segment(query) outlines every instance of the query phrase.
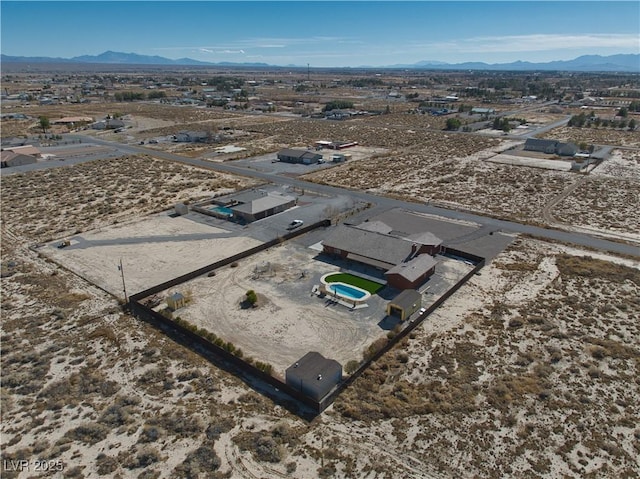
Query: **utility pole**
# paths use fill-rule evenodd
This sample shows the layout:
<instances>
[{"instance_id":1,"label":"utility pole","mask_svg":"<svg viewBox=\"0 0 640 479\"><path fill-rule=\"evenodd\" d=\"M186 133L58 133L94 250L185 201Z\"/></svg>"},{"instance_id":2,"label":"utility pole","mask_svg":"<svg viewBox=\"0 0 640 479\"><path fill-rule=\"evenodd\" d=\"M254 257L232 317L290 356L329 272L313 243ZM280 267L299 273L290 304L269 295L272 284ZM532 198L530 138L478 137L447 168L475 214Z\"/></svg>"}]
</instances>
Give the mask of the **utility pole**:
<instances>
[{"instance_id":1,"label":"utility pole","mask_svg":"<svg viewBox=\"0 0 640 479\"><path fill-rule=\"evenodd\" d=\"M121 273L123 288L125 303L128 303L128 298L127 294L126 287L124 272L122 264L122 260L120 257L120 262L118 266L118 269Z\"/></svg>"}]
</instances>

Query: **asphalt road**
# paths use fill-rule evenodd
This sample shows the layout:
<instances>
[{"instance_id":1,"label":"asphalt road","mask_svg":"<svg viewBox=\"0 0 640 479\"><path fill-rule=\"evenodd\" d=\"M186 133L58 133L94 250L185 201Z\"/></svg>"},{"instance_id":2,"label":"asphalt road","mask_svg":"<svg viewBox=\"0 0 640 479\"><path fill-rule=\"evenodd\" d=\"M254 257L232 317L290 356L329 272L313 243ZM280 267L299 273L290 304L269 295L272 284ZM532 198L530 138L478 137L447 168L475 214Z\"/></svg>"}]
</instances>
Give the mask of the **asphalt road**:
<instances>
[{"instance_id":1,"label":"asphalt road","mask_svg":"<svg viewBox=\"0 0 640 479\"><path fill-rule=\"evenodd\" d=\"M544 239L553 240L609 252L640 257L640 248L633 245L611 241L583 233L562 231L493 218L470 213L443 208L426 204L402 201L357 190L350 190L327 185L316 184L293 178L281 176L222 163L216 163L182 156L171 153L154 150L136 145L126 145L75 134L73 138L80 138L84 142L113 147L132 154L147 154L152 156L212 170L261 179L265 181L281 185L288 185L311 190L324 194L335 196L340 195L349 195L355 199L389 208L403 208L423 213L432 214L447 218L473 222L496 231L525 234Z\"/></svg>"}]
</instances>

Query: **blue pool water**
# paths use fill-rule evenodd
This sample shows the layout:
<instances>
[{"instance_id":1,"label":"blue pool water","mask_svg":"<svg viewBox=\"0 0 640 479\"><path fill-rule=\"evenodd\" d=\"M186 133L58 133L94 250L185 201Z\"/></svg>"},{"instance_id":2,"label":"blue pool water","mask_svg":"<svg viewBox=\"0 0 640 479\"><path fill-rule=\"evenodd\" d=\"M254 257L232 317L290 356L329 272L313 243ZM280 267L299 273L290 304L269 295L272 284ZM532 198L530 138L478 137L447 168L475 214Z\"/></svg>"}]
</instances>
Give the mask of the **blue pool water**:
<instances>
[{"instance_id":1,"label":"blue pool water","mask_svg":"<svg viewBox=\"0 0 640 479\"><path fill-rule=\"evenodd\" d=\"M363 291L342 283L333 283L328 285L328 289L335 292L340 295L346 297L358 300L364 297L367 293Z\"/></svg>"},{"instance_id":2,"label":"blue pool water","mask_svg":"<svg viewBox=\"0 0 640 479\"><path fill-rule=\"evenodd\" d=\"M226 207L222 206L215 206L217 207L210 208L210 211L218 213L222 215L228 216L232 216L233 214L232 210Z\"/></svg>"}]
</instances>

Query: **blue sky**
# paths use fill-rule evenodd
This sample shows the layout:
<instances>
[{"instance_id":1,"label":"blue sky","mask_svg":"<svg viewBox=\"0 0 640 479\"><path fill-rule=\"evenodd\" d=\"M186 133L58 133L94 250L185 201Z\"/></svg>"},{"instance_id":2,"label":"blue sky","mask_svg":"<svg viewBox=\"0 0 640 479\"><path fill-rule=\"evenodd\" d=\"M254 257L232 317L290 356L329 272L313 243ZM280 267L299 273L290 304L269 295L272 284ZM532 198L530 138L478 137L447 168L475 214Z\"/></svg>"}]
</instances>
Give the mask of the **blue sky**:
<instances>
[{"instance_id":1,"label":"blue sky","mask_svg":"<svg viewBox=\"0 0 640 479\"><path fill-rule=\"evenodd\" d=\"M1 0L1 52L8 55L70 57L87 54L94 55L109 50L161 56L174 59L184 57L213 62L263 62L275 65L348 66L377 66L433 60L454 63L469 61L501 63L519 60L538 62L570 59L586 54L640 53L640 1L580 1L558 2L554 1L386 2L380 1L270 2L232 2L150 1L137 2L59 1L38 2Z\"/></svg>"}]
</instances>

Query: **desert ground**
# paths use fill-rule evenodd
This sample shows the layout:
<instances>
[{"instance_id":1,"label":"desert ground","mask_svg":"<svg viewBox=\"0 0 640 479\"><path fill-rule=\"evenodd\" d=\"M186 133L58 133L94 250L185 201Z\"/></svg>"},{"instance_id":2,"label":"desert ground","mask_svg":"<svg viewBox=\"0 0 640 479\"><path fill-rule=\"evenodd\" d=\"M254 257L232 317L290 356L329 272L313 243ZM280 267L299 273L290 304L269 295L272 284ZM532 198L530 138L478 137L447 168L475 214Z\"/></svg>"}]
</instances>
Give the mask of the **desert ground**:
<instances>
[{"instance_id":1,"label":"desert ground","mask_svg":"<svg viewBox=\"0 0 640 479\"><path fill-rule=\"evenodd\" d=\"M5 460L59 460L65 471L48 477L196 477L201 472L207 477L372 477L635 477L640 469L638 442L639 349L637 312L640 293L640 264L635 260L611 257L528 239L518 240L450 299L415 332L354 383L324 414L309 422L259 393L246 383L121 311L116 299L23 247L23 243L3 226L2 423ZM28 477L32 474L4 471L2 477Z\"/></svg>"},{"instance_id":2,"label":"desert ground","mask_svg":"<svg viewBox=\"0 0 640 479\"><path fill-rule=\"evenodd\" d=\"M312 293L324 274L340 271L342 263L319 254L316 249L306 248L289 242L249 257L216 271L215 276L203 276L177 286L159 295L165 297L175 292L183 292L190 300L186 306L175 311L172 315L210 332L241 349L244 355L272 366L275 374L284 380L285 370L309 351L316 351L345 365L350 361L360 362L368 346L388 333L390 328L382 323L386 315L386 299L399 293L388 289L370 297L365 306L353 309ZM473 268L463 262L440 256L436 272L429 282L433 287L423 300L423 306L428 306ZM248 290L254 290L258 296L257 307L247 307L244 302Z\"/></svg>"},{"instance_id":3,"label":"desert ground","mask_svg":"<svg viewBox=\"0 0 640 479\"><path fill-rule=\"evenodd\" d=\"M2 266L1 383L3 478L33 478L35 460L48 460L57 469L35 477L78 478L369 478L631 478L640 476L640 261L523 237L497 256L406 339L351 385L324 414L311 419L283 397L271 399L261 393L262 385L237 376L124 312L117 298L40 253L45 244L67 237L104 234L116 242L123 230L182 201L188 202L255 184L253 180L201 170L142 155L2 177ZM187 125L231 126L249 133L240 146L256 143L255 152L323 139L359 141L362 145L386 149L383 154L308 175L308 179L534 223L588 231L625 241L638 241L638 132L566 128L549 131L548 138L627 147L613 150L613 155L587 175L486 162L518 141L430 131L430 118L392 111L393 124L296 120L263 121L224 112L130 104L108 104L138 121L131 142ZM240 300L252 264L240 264L237 270L223 273L240 284L224 283L230 303ZM49 114L76 115L88 106L65 106ZM265 309L281 307L264 284ZM115 270L112 277L101 279L107 289L119 288ZM2 121L2 126L20 131L35 126ZM27 460L31 470L11 470L16 460ZM299 275L299 271L282 269L279 274ZM87 262L86 271L105 265ZM114 258L122 252L107 244ZM106 105L91 105L98 115ZM53 254L81 254L73 249Z\"/></svg>"},{"instance_id":4,"label":"desert ground","mask_svg":"<svg viewBox=\"0 0 640 479\"><path fill-rule=\"evenodd\" d=\"M173 218L165 211L141 220L112 226L69 237L71 245L63 249L57 247L59 242L55 241L37 249L40 253L67 267L75 273L115 295L121 296L123 288L121 273L118 268L121 261L129 294L134 294L171 279L260 244L256 239L233 236L227 230L181 217Z\"/></svg>"}]
</instances>

